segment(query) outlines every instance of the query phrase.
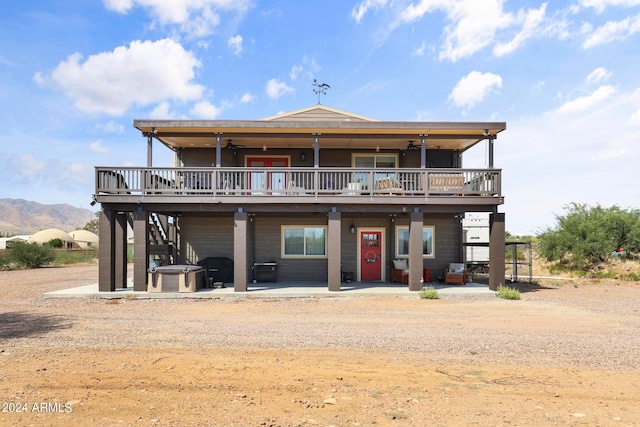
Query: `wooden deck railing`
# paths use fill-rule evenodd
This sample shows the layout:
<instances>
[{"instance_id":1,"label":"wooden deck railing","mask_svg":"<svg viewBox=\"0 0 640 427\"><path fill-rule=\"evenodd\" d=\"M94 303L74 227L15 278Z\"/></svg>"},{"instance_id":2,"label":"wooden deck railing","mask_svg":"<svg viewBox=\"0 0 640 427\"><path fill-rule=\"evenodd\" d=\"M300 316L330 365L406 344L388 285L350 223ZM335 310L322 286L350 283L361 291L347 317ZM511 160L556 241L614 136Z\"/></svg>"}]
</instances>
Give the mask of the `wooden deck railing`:
<instances>
[{"instance_id":1,"label":"wooden deck railing","mask_svg":"<svg viewBox=\"0 0 640 427\"><path fill-rule=\"evenodd\" d=\"M259 197L268 195L318 198L327 195L342 195L359 196L385 195L434 197L455 196L474 196L501 197L501 171L494 169L454 169L450 168L422 169L304 168L173 168L96 167L96 183L95 194L187 196L191 195L236 196L252 196Z\"/></svg>"}]
</instances>

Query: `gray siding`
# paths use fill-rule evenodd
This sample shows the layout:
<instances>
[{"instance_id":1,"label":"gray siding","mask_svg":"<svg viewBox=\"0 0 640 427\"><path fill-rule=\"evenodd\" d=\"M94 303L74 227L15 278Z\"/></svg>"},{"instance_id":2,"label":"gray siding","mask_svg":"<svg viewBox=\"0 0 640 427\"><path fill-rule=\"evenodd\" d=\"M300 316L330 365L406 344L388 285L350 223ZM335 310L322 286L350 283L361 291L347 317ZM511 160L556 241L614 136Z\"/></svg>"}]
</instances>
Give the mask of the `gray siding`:
<instances>
[{"instance_id":1,"label":"gray siding","mask_svg":"<svg viewBox=\"0 0 640 427\"><path fill-rule=\"evenodd\" d=\"M289 149L271 148L264 152L258 149L239 149L234 158L233 151L225 148L226 140L223 140L223 147L221 151L223 167L243 167L245 156L258 156L262 155L277 156L291 156L291 167L313 167L313 149ZM205 149L199 148L183 149L181 156L183 167L208 167L215 166L215 147ZM351 167L352 152L363 153L373 150L320 149L320 165L326 167ZM427 167L454 167L454 152L450 150L427 150ZM381 150L379 154L399 154L399 167L415 168L420 167L420 154L419 150L406 151L403 156L400 150ZM306 157L304 161L299 158L303 151ZM313 145L313 139L309 137L309 146Z\"/></svg>"},{"instance_id":2,"label":"gray siding","mask_svg":"<svg viewBox=\"0 0 640 427\"><path fill-rule=\"evenodd\" d=\"M256 214L248 225L249 243L249 263L247 267L248 277L253 278L251 266L254 261L259 262L274 261L278 263L278 282L299 281L327 281L327 258L318 259L282 258L281 225L313 225L326 226L328 222L326 215L294 215L280 217ZM182 216L179 220L180 239L178 263L195 263L199 260L209 256L223 256L233 259L233 218L229 216ZM357 268L357 234L351 234L349 230L352 223L357 227L385 228L385 266L386 280L390 280L390 271L395 252L395 225L409 225L408 217L397 216L393 224L388 216L352 217L343 213L341 232L342 271L353 272L355 279ZM452 216L424 214L424 226L435 225L435 259L424 259L423 266L431 268L432 281L452 262L459 262L460 244L459 221Z\"/></svg>"}]
</instances>

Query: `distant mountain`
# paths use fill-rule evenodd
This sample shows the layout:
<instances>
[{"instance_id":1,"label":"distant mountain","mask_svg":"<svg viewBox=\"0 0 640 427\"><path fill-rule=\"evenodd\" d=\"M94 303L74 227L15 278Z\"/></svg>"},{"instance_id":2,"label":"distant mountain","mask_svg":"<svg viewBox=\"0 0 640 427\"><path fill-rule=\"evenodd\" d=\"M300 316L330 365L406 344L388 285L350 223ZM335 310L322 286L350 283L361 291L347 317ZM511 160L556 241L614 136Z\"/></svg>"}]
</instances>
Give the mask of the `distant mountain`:
<instances>
[{"instance_id":1,"label":"distant mountain","mask_svg":"<svg viewBox=\"0 0 640 427\"><path fill-rule=\"evenodd\" d=\"M87 209L79 208L66 204L61 204L45 205L35 202L22 199L0 199L0 232L4 233L19 234L32 234L40 230L50 228L56 228L68 232L84 226L90 221L96 218L95 212Z\"/></svg>"}]
</instances>

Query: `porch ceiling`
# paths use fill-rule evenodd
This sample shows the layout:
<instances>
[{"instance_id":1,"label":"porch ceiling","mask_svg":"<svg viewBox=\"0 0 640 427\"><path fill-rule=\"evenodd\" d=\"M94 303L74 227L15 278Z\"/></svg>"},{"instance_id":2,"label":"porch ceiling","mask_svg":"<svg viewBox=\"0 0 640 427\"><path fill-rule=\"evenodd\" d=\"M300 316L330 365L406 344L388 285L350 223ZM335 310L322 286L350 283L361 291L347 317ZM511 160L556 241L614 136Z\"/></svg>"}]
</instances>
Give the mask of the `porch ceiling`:
<instances>
[{"instance_id":1,"label":"porch ceiling","mask_svg":"<svg viewBox=\"0 0 640 427\"><path fill-rule=\"evenodd\" d=\"M215 148L218 133L222 140L223 148L229 139L236 145L252 148L311 148L314 143L314 134L318 134L320 148L370 149L405 149L411 140L419 147L421 135L426 135L427 148L438 148L465 151L490 135L494 136L506 129L506 123L502 122L330 122L272 121L205 121L183 120L136 120L133 125L146 136L151 135L162 143L171 148Z\"/></svg>"}]
</instances>

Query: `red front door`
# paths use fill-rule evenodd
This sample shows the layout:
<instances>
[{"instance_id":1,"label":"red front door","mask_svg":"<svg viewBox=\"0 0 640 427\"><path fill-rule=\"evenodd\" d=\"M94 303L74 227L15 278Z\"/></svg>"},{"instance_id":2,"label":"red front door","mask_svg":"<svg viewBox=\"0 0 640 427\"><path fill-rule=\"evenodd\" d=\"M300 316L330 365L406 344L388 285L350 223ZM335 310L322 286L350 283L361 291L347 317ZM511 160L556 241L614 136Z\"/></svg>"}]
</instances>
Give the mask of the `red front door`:
<instances>
[{"instance_id":1,"label":"red front door","mask_svg":"<svg viewBox=\"0 0 640 427\"><path fill-rule=\"evenodd\" d=\"M360 281L382 281L382 261L381 257L383 244L382 243L382 231L360 231Z\"/></svg>"},{"instance_id":2,"label":"red front door","mask_svg":"<svg viewBox=\"0 0 640 427\"><path fill-rule=\"evenodd\" d=\"M250 175L250 189L260 191L260 190L265 191L268 193L276 193L282 190L286 189L286 174L283 172L272 173L274 172L265 173L261 172L252 172ZM264 168L285 168L289 166L289 161L288 157L247 157L246 162L247 167Z\"/></svg>"}]
</instances>

